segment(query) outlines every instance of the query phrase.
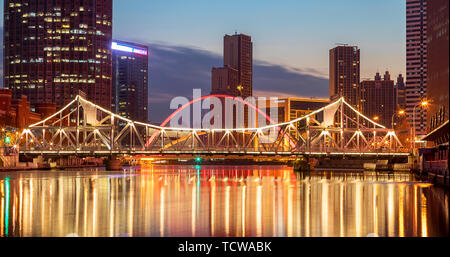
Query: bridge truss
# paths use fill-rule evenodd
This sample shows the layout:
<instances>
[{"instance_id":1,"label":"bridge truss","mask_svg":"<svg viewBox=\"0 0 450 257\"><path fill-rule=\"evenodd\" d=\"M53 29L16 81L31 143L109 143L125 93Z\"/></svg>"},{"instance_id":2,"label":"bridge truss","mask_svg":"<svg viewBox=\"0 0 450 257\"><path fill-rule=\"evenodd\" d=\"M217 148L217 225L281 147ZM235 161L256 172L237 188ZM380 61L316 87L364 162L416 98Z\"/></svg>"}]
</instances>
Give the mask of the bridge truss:
<instances>
[{"instance_id":1,"label":"bridge truss","mask_svg":"<svg viewBox=\"0 0 450 257\"><path fill-rule=\"evenodd\" d=\"M21 153L40 155L99 155L122 154L138 155L167 154L227 154L256 155L298 155L302 154L319 155L405 155L402 145L394 131L369 119L350 105L342 98L322 108L300 118L287 122L266 125L262 127L248 128L212 129L204 128L178 128L158 126L130 120L113 113L77 95L74 100L56 113L45 119L24 129L16 144Z\"/></svg>"}]
</instances>

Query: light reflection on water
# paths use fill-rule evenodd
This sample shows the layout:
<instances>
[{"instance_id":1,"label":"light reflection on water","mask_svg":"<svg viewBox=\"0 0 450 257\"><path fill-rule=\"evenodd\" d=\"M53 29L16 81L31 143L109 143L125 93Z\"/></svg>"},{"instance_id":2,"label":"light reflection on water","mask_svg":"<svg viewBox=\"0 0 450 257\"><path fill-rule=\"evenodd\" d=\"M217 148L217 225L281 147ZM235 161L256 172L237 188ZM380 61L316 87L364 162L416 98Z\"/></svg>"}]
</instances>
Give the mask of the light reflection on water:
<instances>
[{"instance_id":1,"label":"light reflection on water","mask_svg":"<svg viewBox=\"0 0 450 257\"><path fill-rule=\"evenodd\" d=\"M0 236L35 236L39 237L70 236L233 236L311 236L315 237L326 236L388 236L392 237L415 236L449 236L448 191L425 183L418 182L408 173L319 172L295 173L289 168L281 166L206 166L202 167L182 166L156 166L145 169L120 172L94 171L50 171L7 173L0 174Z\"/></svg>"}]
</instances>

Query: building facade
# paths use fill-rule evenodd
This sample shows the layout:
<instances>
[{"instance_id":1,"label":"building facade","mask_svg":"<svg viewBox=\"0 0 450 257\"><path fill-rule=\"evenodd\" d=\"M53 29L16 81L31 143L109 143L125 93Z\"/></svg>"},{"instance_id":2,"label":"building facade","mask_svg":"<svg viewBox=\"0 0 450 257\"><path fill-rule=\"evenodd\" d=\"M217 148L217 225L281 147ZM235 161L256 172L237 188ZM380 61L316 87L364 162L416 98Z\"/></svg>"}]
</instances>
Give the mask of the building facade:
<instances>
[{"instance_id":1,"label":"building facade","mask_svg":"<svg viewBox=\"0 0 450 257\"><path fill-rule=\"evenodd\" d=\"M360 109L362 113L372 119L386 127L391 128L392 126L393 117L397 110L397 97L395 88L394 81L390 79L389 71L388 73L387 70L383 78L377 73L374 80L366 80L362 81L359 88L360 96Z\"/></svg>"},{"instance_id":2,"label":"building facade","mask_svg":"<svg viewBox=\"0 0 450 257\"><path fill-rule=\"evenodd\" d=\"M422 170L428 174L430 180L449 187L449 82L449 0L428 0L427 5L428 18L427 23L428 28L427 33L427 52L428 56L427 87L427 94L428 98L431 102L428 112L428 133L423 140L427 142L428 148L419 149L419 153L422 161Z\"/></svg>"},{"instance_id":3,"label":"building facade","mask_svg":"<svg viewBox=\"0 0 450 257\"><path fill-rule=\"evenodd\" d=\"M111 52L110 48L112 35L112 0L69 1L65 0L42 0L38 1L26 0L4 0L4 87L12 90L14 98L20 99L22 94L27 96L33 111L38 103L55 103L59 108L73 100L80 90L85 92L90 100L108 109L111 107Z\"/></svg>"},{"instance_id":4,"label":"building facade","mask_svg":"<svg viewBox=\"0 0 450 257\"><path fill-rule=\"evenodd\" d=\"M427 0L406 0L406 112L409 124L415 124L416 130L415 134L418 136L425 135L427 130L427 114L426 110L420 107L416 107L416 111L414 116L414 107L420 104L421 101L427 99Z\"/></svg>"},{"instance_id":5,"label":"building facade","mask_svg":"<svg viewBox=\"0 0 450 257\"><path fill-rule=\"evenodd\" d=\"M238 85L239 87L239 71L236 69L228 66L224 67L217 68L213 67L212 70L212 79L211 83L212 87L211 94L223 94L235 96L239 95Z\"/></svg>"},{"instance_id":6,"label":"building facade","mask_svg":"<svg viewBox=\"0 0 450 257\"><path fill-rule=\"evenodd\" d=\"M428 132L430 132L449 119L449 0L428 0L427 5L428 20L427 21L427 54L428 58L427 63L427 98L432 102L428 109L428 113L427 117L428 121Z\"/></svg>"},{"instance_id":7,"label":"building facade","mask_svg":"<svg viewBox=\"0 0 450 257\"><path fill-rule=\"evenodd\" d=\"M397 82L395 86L396 90L397 97L397 106L399 110L405 110L406 106L406 89L404 81L404 76L403 78L402 74L398 74L400 75L397 78Z\"/></svg>"},{"instance_id":8,"label":"building facade","mask_svg":"<svg viewBox=\"0 0 450 257\"><path fill-rule=\"evenodd\" d=\"M148 67L148 49L146 46L117 41L113 41L111 46L112 52L113 68L112 75L113 79L112 90L112 103L111 108L113 112L129 119L144 122L148 122Z\"/></svg>"},{"instance_id":9,"label":"building facade","mask_svg":"<svg viewBox=\"0 0 450 257\"><path fill-rule=\"evenodd\" d=\"M13 94L11 90L5 89L0 89L0 127L5 128L9 127L14 128L18 130L25 128L30 125L36 123L49 116L56 112L56 105L54 104L41 103L37 105L36 112L32 111L31 112L30 103L27 98L27 96L23 95L17 99L13 99Z\"/></svg>"},{"instance_id":10,"label":"building facade","mask_svg":"<svg viewBox=\"0 0 450 257\"><path fill-rule=\"evenodd\" d=\"M338 46L330 50L329 55L329 81L330 99L335 100L344 97L352 106L358 107L359 103L358 98L358 87L360 80L360 49L356 46L348 46Z\"/></svg>"}]
</instances>

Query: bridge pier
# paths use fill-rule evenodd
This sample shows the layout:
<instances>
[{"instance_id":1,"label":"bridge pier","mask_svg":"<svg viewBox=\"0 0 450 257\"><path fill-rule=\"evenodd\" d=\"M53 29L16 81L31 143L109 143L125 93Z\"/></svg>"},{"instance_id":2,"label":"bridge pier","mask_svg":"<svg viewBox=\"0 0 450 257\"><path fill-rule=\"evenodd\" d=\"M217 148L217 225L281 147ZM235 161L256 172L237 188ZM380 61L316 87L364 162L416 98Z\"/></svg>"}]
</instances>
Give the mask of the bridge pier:
<instances>
[{"instance_id":1,"label":"bridge pier","mask_svg":"<svg viewBox=\"0 0 450 257\"><path fill-rule=\"evenodd\" d=\"M106 168L106 170L111 171L120 171L124 168L123 167L120 160L119 159L118 160L116 155L111 155L109 159L105 159L104 163Z\"/></svg>"},{"instance_id":2,"label":"bridge pier","mask_svg":"<svg viewBox=\"0 0 450 257\"><path fill-rule=\"evenodd\" d=\"M292 164L293 166L293 170L297 172L307 172L311 171L311 165L309 162L309 157L307 156L301 156L301 157L296 159Z\"/></svg>"}]
</instances>

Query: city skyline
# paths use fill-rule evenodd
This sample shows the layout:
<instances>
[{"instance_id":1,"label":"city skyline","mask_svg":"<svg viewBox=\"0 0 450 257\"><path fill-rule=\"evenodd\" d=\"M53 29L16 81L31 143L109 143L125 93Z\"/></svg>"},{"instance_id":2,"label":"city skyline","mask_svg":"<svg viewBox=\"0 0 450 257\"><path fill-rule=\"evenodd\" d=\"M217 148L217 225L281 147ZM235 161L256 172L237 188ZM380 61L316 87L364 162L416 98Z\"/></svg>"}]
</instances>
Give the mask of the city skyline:
<instances>
[{"instance_id":1,"label":"city skyline","mask_svg":"<svg viewBox=\"0 0 450 257\"><path fill-rule=\"evenodd\" d=\"M405 36L405 5L402 1L394 7L389 4L373 6L377 11L386 10L390 18L375 23L375 17L369 18L359 13L368 8L369 2L353 4L349 10L355 13L369 25L357 25L358 29L348 29L351 22L346 16L335 22L342 28L347 28L338 33L331 27L324 27L314 15L308 14L306 19L292 17L286 20L298 25L298 32L290 25L274 33L274 28L284 27L281 20L270 26L254 24L257 17L273 9L275 17L282 10L292 13L291 7L295 10L301 9L308 13L320 14L334 10L343 11L332 2L326 4L323 11L318 5L310 3L289 3L277 6L267 2L254 6L256 13L250 12L247 20L233 17L237 14L230 14L233 19L220 25L213 19L210 25L202 22L202 26L193 26L191 36L185 34L186 19L190 21L191 17L186 14L180 14L178 26L166 21L171 15L165 16L160 14L165 12L167 7L171 10L183 7L183 3L178 3L175 7L171 5L162 5L155 1L151 7L146 3L142 2L135 5L128 5L123 1L113 1L113 39L139 43L149 47L149 62L150 68L149 77L149 118L156 123L169 114L168 105L170 99L179 95L190 95L191 88L201 88L205 93L209 91L211 78L210 70L212 66L217 67L222 66L221 57L223 53L222 41L225 34L242 33L252 36L254 43L254 58L253 91L256 96L301 97L328 98L328 51L339 43L345 43L358 46L361 50L361 80L372 77L374 73L389 70L392 75L405 74ZM368 36L366 31L372 30L378 28L391 35L383 39L383 43L378 41L379 37ZM401 20L396 25L397 34L393 32L390 25L393 19ZM161 28L154 26L152 20L161 17ZM164 33L160 30L168 25L173 33ZM178 79L173 75L172 68L180 73L179 77L188 79ZM249 9L250 5L246 3L238 13ZM305 37L297 35L303 32L311 36ZM149 11L151 15L143 15L141 11ZM191 6L187 9L196 13L202 10L192 10ZM3 29L3 20L0 24L0 29ZM217 10L215 5L210 11ZM3 13L3 3L0 9ZM315 33L308 33L315 29ZM221 12L219 17L225 15ZM200 6L200 3L192 5Z\"/></svg>"},{"instance_id":2,"label":"city skyline","mask_svg":"<svg viewBox=\"0 0 450 257\"><path fill-rule=\"evenodd\" d=\"M374 72L388 69L394 74L405 72L404 58L406 51L404 44L406 36L404 29L406 23L405 14L406 9L404 1L395 1L387 0L375 6L371 5L370 1L360 1L353 3L351 9L343 3L341 7L332 0L323 5L309 2L293 3L287 1L280 5L266 2L252 7L248 2L237 13L254 8L256 14L248 14L248 19L238 18L239 14L232 14L233 21L217 23L218 17L207 22L211 24L202 23L202 26L191 26L190 30L186 31L186 27L208 14L201 15L202 8L195 8L202 6L200 2L186 6L179 2L175 5L164 5L158 1L153 1L151 5L146 1L138 0L136 5L129 5L124 1L114 1L113 16L113 39L142 43L140 44L165 43L169 45L200 49L216 54L222 54L221 40L224 34L230 34L236 32L252 35L255 42L255 59L292 68L301 69L301 72L321 77L328 78L328 67L326 51L334 47L336 43L346 43L350 45L358 45L362 50L361 59L367 63L361 67L361 78L370 78ZM354 20L346 17L336 20L335 24L330 24L326 27L322 26L324 21L318 20L315 15L321 16L334 11L344 11L344 6L347 11L357 14L358 24L353 24ZM267 14L270 10L274 12L275 17L279 17L281 11L288 12L290 16L293 11L303 10L307 15L303 18L290 17L282 21L266 21L258 16ZM174 14L168 10L189 8L188 10L200 17L192 20L188 14L177 14L177 23L170 22ZM382 20L377 19L378 16L361 14L371 10L376 11L384 11ZM345 27L352 24L352 28L335 32L335 27ZM383 31L386 36L381 39L377 35L376 30ZM262 26L258 22L269 23L274 22L269 26ZM212 11L220 8L220 4L212 7ZM4 13L2 0L0 12ZM154 19L162 19L154 24ZM151 15L145 15L144 12L150 12ZM217 14L224 17L224 12ZM4 27L2 19L0 27Z\"/></svg>"},{"instance_id":3,"label":"city skyline","mask_svg":"<svg viewBox=\"0 0 450 257\"><path fill-rule=\"evenodd\" d=\"M449 103L449 0L324 0L320 1L274 0L185 1L179 0L0 0L3 19L0 23L0 119L0 239L14 237L149 237L153 240L164 238L162 243L145 244L145 249L158 249L169 255L249 254L281 256L280 250L297 251L299 244L290 240L288 248L275 241L285 237L443 237L449 236ZM229 238L209 244L207 237Z\"/></svg>"}]
</instances>

